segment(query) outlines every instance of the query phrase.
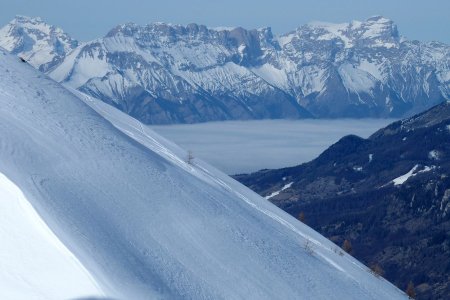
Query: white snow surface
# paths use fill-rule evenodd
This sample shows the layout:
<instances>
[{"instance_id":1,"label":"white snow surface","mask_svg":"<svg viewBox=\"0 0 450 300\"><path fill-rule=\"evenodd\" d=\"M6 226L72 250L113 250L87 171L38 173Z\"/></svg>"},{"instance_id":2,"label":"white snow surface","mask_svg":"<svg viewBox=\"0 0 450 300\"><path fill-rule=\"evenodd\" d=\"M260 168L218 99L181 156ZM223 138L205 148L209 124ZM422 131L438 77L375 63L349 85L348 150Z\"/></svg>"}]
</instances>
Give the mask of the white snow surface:
<instances>
[{"instance_id":1,"label":"white snow surface","mask_svg":"<svg viewBox=\"0 0 450 300\"><path fill-rule=\"evenodd\" d=\"M45 223L85 267L106 296L121 299L328 299L406 299L405 294L383 279L374 277L367 268L350 256L337 254L337 246L239 183L198 159L191 164L185 162L186 152L153 132L134 119L101 102L65 88L0 49L0 166L0 171L17 185ZM313 248L312 255L303 247L307 243Z\"/></svg>"},{"instance_id":2,"label":"white snow surface","mask_svg":"<svg viewBox=\"0 0 450 300\"><path fill-rule=\"evenodd\" d=\"M312 22L308 24L309 26L318 28L327 31L328 33L320 36L319 35L318 40L329 40L335 38L339 38L344 42L345 48L351 48L353 45L352 41L344 34L344 32L349 29L347 28L351 25L347 23L342 23L338 24L325 22Z\"/></svg>"},{"instance_id":3,"label":"white snow surface","mask_svg":"<svg viewBox=\"0 0 450 300\"><path fill-rule=\"evenodd\" d=\"M280 70L269 64L264 64L259 67L255 68L252 68L251 71L257 75L262 78L267 82L272 85L282 89L286 89L289 88L287 84L288 81L287 76L284 70Z\"/></svg>"},{"instance_id":4,"label":"white snow surface","mask_svg":"<svg viewBox=\"0 0 450 300\"><path fill-rule=\"evenodd\" d=\"M267 200L268 200L278 195L283 191L291 187L293 183L294 182L291 182L283 186L280 190L273 192L269 195L264 198Z\"/></svg>"},{"instance_id":5,"label":"white snow surface","mask_svg":"<svg viewBox=\"0 0 450 300\"><path fill-rule=\"evenodd\" d=\"M35 211L18 187L1 173L0 175L0 238L2 242L0 248L0 295L2 299L36 299L48 300L70 299L82 297L103 296L102 292L88 272L71 252L61 243Z\"/></svg>"},{"instance_id":6,"label":"white snow surface","mask_svg":"<svg viewBox=\"0 0 450 300\"><path fill-rule=\"evenodd\" d=\"M384 78L380 69L380 66L373 62L370 62L366 59L361 59L358 67L359 69L364 71L371 75L376 79L383 82Z\"/></svg>"},{"instance_id":7,"label":"white snow surface","mask_svg":"<svg viewBox=\"0 0 450 300\"><path fill-rule=\"evenodd\" d=\"M431 150L430 152L429 150L428 157L431 159L438 160L440 159L440 155L439 151L435 150Z\"/></svg>"},{"instance_id":8,"label":"white snow surface","mask_svg":"<svg viewBox=\"0 0 450 300\"><path fill-rule=\"evenodd\" d=\"M351 90L357 92L370 92L371 89L375 87L376 79L369 73L363 70L357 68L351 65L346 63L339 67L339 73L346 87Z\"/></svg>"},{"instance_id":9,"label":"white snow surface","mask_svg":"<svg viewBox=\"0 0 450 300\"><path fill-rule=\"evenodd\" d=\"M100 78L104 76L109 72L112 71L106 60L102 47L95 47L97 41L85 45L93 48L88 52L81 52L79 47L68 55L67 59L52 72L52 78L58 81L66 81L70 80L72 86L79 87L83 85L92 78Z\"/></svg>"},{"instance_id":10,"label":"white snow surface","mask_svg":"<svg viewBox=\"0 0 450 300\"><path fill-rule=\"evenodd\" d=\"M417 175L417 174L431 171L431 170L435 169L435 166L423 166L425 167L421 170L417 170L419 169L419 165L415 165L410 171L405 174L394 179L391 181L395 184L393 185L400 185L404 183L410 178Z\"/></svg>"},{"instance_id":11,"label":"white snow surface","mask_svg":"<svg viewBox=\"0 0 450 300\"><path fill-rule=\"evenodd\" d=\"M405 174L398 177L394 179L393 178L394 185L400 185L407 181L410 177L414 176L415 171L416 171L419 166L417 165L415 165L410 171Z\"/></svg>"}]
</instances>

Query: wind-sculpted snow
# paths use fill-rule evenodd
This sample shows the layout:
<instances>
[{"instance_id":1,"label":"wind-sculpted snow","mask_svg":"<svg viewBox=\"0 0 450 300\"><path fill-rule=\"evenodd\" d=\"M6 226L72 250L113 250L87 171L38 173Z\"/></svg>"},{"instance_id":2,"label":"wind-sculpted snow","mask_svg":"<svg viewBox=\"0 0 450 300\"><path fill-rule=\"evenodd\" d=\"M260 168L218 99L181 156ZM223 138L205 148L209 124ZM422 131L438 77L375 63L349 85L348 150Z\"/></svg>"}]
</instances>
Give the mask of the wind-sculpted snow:
<instances>
[{"instance_id":1,"label":"wind-sculpted snow","mask_svg":"<svg viewBox=\"0 0 450 300\"><path fill-rule=\"evenodd\" d=\"M49 227L90 273L108 297L123 299L328 299L405 299L405 295L383 279L373 276L368 269L346 254L340 254L335 245L226 175L195 158L191 164L185 162L186 152L157 135L137 121L102 102L63 87L12 56L0 50L0 171L16 184Z\"/></svg>"},{"instance_id":2,"label":"wind-sculpted snow","mask_svg":"<svg viewBox=\"0 0 450 300\"><path fill-rule=\"evenodd\" d=\"M46 71L54 79L113 105L146 124L189 123L220 120L274 119L281 118L296 119L314 116L319 118L364 117L397 117L418 112L450 98L450 46L438 42L422 43L401 37L393 21L376 15L364 21L335 24L318 22L304 25L287 34L275 37L269 28L249 30L241 28L210 28L192 23L186 26L157 23L142 26L130 23L117 26L104 37L71 48L70 38L58 31L57 40L64 40L64 51L60 51L51 64L39 65L37 59L47 57L52 58L57 52L53 43L55 34L47 33L50 26L37 19L20 17L0 30L0 44L17 54L30 58L30 63ZM25 39L36 45L45 45L45 54L36 46L30 49L20 46ZM32 30L40 39L28 33Z\"/></svg>"}]
</instances>

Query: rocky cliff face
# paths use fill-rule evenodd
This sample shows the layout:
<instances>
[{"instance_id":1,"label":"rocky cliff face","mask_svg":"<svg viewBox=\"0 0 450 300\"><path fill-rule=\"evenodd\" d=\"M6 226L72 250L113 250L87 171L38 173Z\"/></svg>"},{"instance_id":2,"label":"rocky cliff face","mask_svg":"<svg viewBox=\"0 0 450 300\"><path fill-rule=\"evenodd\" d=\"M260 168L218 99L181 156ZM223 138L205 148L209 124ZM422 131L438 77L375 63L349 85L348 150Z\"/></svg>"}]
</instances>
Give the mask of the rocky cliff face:
<instances>
[{"instance_id":1,"label":"rocky cliff face","mask_svg":"<svg viewBox=\"0 0 450 300\"><path fill-rule=\"evenodd\" d=\"M230 119L293 118L305 117L309 115L296 101L292 96L280 89L271 85L238 63L244 63L246 56L241 43L257 43L259 31L249 32L242 29L230 31L220 31L208 29L204 26L190 25L186 27L155 24L143 27L133 24L126 24L115 28L104 38L84 45L69 55L62 65L49 73L53 78L117 106L132 115L148 123L193 122Z\"/></svg>"},{"instance_id":2,"label":"rocky cliff face","mask_svg":"<svg viewBox=\"0 0 450 300\"><path fill-rule=\"evenodd\" d=\"M368 139L351 136L344 137L311 162L295 167L276 170L265 170L249 175L238 175L237 179L293 215L298 216L302 211L306 223L340 245L345 239L350 240L353 246L353 255L368 265L381 265L386 277L404 290L410 280L415 284L419 299L445 299L450 292L449 278L450 264L450 156L450 103L445 102L421 114L392 124L378 131Z\"/></svg>"},{"instance_id":3,"label":"rocky cliff face","mask_svg":"<svg viewBox=\"0 0 450 300\"><path fill-rule=\"evenodd\" d=\"M197 122L215 120L243 119L322 117L396 117L420 111L450 98L449 46L439 43L422 43L401 38L393 21L380 17L374 17L362 22L357 21L341 24L315 23L305 25L288 34L274 37L270 28L251 30L240 28L210 28L195 24L184 26L158 23L142 26L131 23L117 26L104 37L72 48L66 47L62 54L52 59L55 63L45 65L33 64L48 72L57 81L102 99L147 123ZM17 27L15 20L1 30L0 45L15 53L29 53L17 46L24 35L22 31L7 29ZM49 26L32 18L26 25L38 31ZM42 35L47 45L52 45L50 35Z\"/></svg>"},{"instance_id":4,"label":"rocky cliff face","mask_svg":"<svg viewBox=\"0 0 450 300\"><path fill-rule=\"evenodd\" d=\"M422 43L415 41L409 41L399 36L396 26L392 21L381 17L373 17L364 22L354 22L342 24L332 24L320 23L306 25L287 35L280 37L282 48L293 68L288 74L293 90L299 102L316 116L339 117L378 116L401 116L405 114L420 111L449 98L448 63L450 58L448 46L438 43Z\"/></svg>"}]
</instances>

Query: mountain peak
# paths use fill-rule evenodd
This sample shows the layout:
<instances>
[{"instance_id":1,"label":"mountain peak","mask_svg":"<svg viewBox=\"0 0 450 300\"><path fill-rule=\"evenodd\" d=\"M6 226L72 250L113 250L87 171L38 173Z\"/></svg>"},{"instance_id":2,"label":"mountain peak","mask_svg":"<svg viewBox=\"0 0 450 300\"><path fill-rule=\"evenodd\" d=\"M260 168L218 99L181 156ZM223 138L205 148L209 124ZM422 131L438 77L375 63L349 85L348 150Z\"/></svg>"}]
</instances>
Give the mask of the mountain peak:
<instances>
[{"instance_id":1,"label":"mountain peak","mask_svg":"<svg viewBox=\"0 0 450 300\"><path fill-rule=\"evenodd\" d=\"M400 37L396 26L393 21L381 16L373 16L364 21L355 21L345 23L311 22L297 29L297 32L309 39L319 40L341 40L345 48L350 48L359 45L365 47L383 47L387 48L398 47L398 43L400 42Z\"/></svg>"},{"instance_id":2,"label":"mountain peak","mask_svg":"<svg viewBox=\"0 0 450 300\"><path fill-rule=\"evenodd\" d=\"M58 64L63 58L68 53L78 46L78 42L66 34L61 28L47 24L40 17L32 17L17 15L12 21L0 29L0 46L14 54L19 54L32 65L44 72Z\"/></svg>"},{"instance_id":3,"label":"mountain peak","mask_svg":"<svg viewBox=\"0 0 450 300\"><path fill-rule=\"evenodd\" d=\"M370 17L365 21L370 22L393 22L393 21L380 15L375 15Z\"/></svg>"},{"instance_id":4,"label":"mountain peak","mask_svg":"<svg viewBox=\"0 0 450 300\"><path fill-rule=\"evenodd\" d=\"M117 25L106 34L105 37L110 37L118 35L132 36L139 28L141 26L137 24L132 22L128 22L126 23Z\"/></svg>"},{"instance_id":5,"label":"mountain peak","mask_svg":"<svg viewBox=\"0 0 450 300\"><path fill-rule=\"evenodd\" d=\"M374 16L367 19L365 23L362 24L363 28L364 28L365 32L363 36L367 38L373 38L380 39L392 42L399 42L400 36L396 25L393 21L382 16Z\"/></svg>"},{"instance_id":6,"label":"mountain peak","mask_svg":"<svg viewBox=\"0 0 450 300\"><path fill-rule=\"evenodd\" d=\"M39 17L33 17L21 15L16 15L12 22L21 23L44 23L42 19Z\"/></svg>"},{"instance_id":7,"label":"mountain peak","mask_svg":"<svg viewBox=\"0 0 450 300\"><path fill-rule=\"evenodd\" d=\"M139 32L157 33L163 35L184 35L194 33L192 34L211 32L227 32L237 34L243 34L253 32L272 35L272 31L271 27L263 27L255 29L247 29L239 26L229 27L209 27L205 25L196 23L190 23L186 25L163 22L153 22L145 25L141 25L131 22L127 23L121 24L113 28L106 36L108 37L113 36L119 33L128 34Z\"/></svg>"},{"instance_id":8,"label":"mountain peak","mask_svg":"<svg viewBox=\"0 0 450 300\"><path fill-rule=\"evenodd\" d=\"M121 34L127 36L132 36L135 34L145 33L146 34L156 34L159 36L164 36L183 35L189 32L207 31L209 29L203 25L199 25L195 23L191 23L185 26L183 25L161 22L154 22L144 25L140 25L132 22L119 25L112 29L106 36L107 37L116 36L114 35Z\"/></svg>"},{"instance_id":9,"label":"mountain peak","mask_svg":"<svg viewBox=\"0 0 450 300\"><path fill-rule=\"evenodd\" d=\"M39 17L32 17L20 15L16 15L15 18L10 21L5 27L10 27L11 29L9 30L20 30L20 28L32 29L32 30L37 32L38 31L45 34L49 34L49 32L53 30L53 31L57 30L58 31L63 32L62 29L52 25L50 25L46 23Z\"/></svg>"}]
</instances>

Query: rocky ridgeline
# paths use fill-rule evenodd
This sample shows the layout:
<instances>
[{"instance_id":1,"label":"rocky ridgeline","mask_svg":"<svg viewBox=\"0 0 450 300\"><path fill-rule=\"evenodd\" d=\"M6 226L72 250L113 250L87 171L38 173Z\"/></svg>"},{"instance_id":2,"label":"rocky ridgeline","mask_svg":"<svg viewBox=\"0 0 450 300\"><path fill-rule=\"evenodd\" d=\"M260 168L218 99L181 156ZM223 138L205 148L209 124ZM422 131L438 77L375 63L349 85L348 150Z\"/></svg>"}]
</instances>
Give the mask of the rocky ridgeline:
<instances>
[{"instance_id":1,"label":"rocky ridgeline","mask_svg":"<svg viewBox=\"0 0 450 300\"><path fill-rule=\"evenodd\" d=\"M408 40L400 36L396 26L392 21L382 17L373 17L363 22L356 21L341 24L313 23L302 26L287 34L275 37L269 28L250 30L239 28L211 28L195 24L184 26L158 23L142 26L131 23L117 26L104 37L85 43L78 43L57 28L48 25L36 18L18 17L0 30L0 46L26 58L34 66L46 72L54 79L112 104L131 115L147 123L188 123L214 120L317 117L321 118L360 117L400 117L421 111L450 98L449 46L438 42L424 43Z\"/></svg>"},{"instance_id":2,"label":"rocky ridgeline","mask_svg":"<svg viewBox=\"0 0 450 300\"><path fill-rule=\"evenodd\" d=\"M251 174L234 176L240 181L288 212L296 216L340 246L347 240L352 244L352 254L369 266L374 266L383 272L386 278L404 290L411 280L416 287L417 299L446 299L450 292L448 276L450 267L450 102L445 102L423 113L394 123L376 132L368 139L351 136L344 137L314 160L298 166L276 170L264 170Z\"/></svg>"}]
</instances>

